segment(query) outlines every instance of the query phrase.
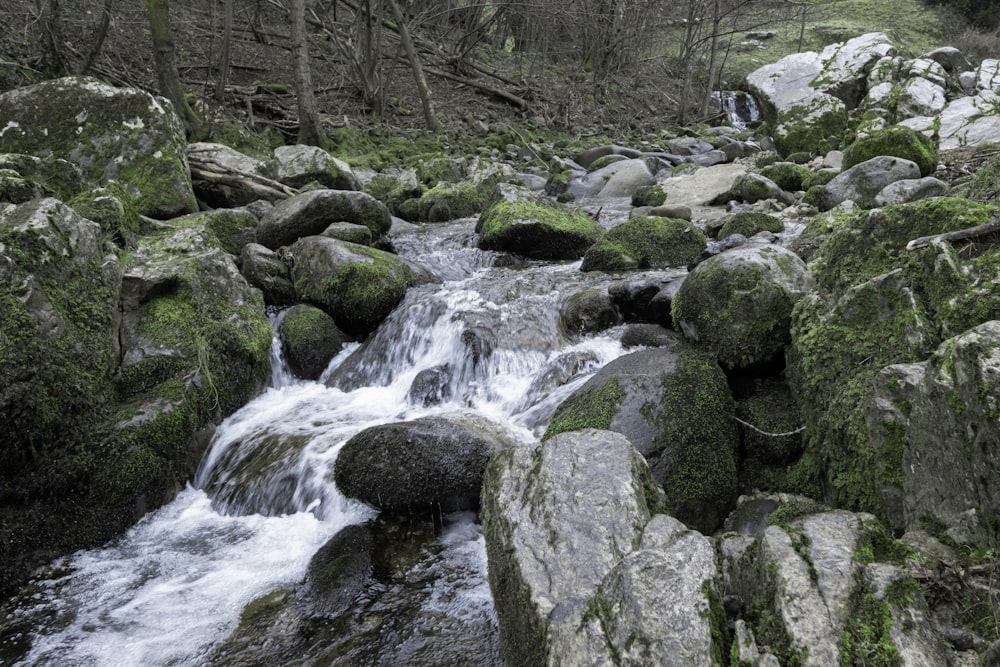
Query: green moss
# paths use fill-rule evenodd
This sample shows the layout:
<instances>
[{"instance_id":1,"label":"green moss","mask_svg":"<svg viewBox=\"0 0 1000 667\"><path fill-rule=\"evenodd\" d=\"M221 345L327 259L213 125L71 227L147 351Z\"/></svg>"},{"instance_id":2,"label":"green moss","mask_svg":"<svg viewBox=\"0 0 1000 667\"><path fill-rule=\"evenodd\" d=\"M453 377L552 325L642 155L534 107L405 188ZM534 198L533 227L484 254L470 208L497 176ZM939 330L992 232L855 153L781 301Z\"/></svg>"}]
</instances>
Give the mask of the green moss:
<instances>
[{"instance_id":1,"label":"green moss","mask_svg":"<svg viewBox=\"0 0 1000 667\"><path fill-rule=\"evenodd\" d=\"M808 169L800 165L788 162L769 165L760 170L760 174L769 179L779 186L782 190L793 192L805 189L803 185L806 181L812 177L812 172Z\"/></svg>"},{"instance_id":2,"label":"green moss","mask_svg":"<svg viewBox=\"0 0 1000 667\"><path fill-rule=\"evenodd\" d=\"M680 219L651 217L634 217L606 232L585 254L581 267L581 271L618 271L682 266L691 261L704 251L707 244L706 236L691 223Z\"/></svg>"},{"instance_id":3,"label":"green moss","mask_svg":"<svg viewBox=\"0 0 1000 667\"><path fill-rule=\"evenodd\" d=\"M893 621L890 606L886 601L877 599L869 589L867 583L862 579L857 585L850 602L851 610L842 641L840 661L841 667L852 667L856 665L869 665L873 667L897 667L903 664L891 637Z\"/></svg>"},{"instance_id":4,"label":"green moss","mask_svg":"<svg viewBox=\"0 0 1000 667\"><path fill-rule=\"evenodd\" d=\"M826 511L828 508L820 503L810 500L803 500L801 501L784 503L770 514L768 518L768 524L781 527L787 531L795 520L801 517Z\"/></svg>"},{"instance_id":5,"label":"green moss","mask_svg":"<svg viewBox=\"0 0 1000 667\"><path fill-rule=\"evenodd\" d=\"M655 185L651 186L642 186L636 189L632 196L631 202L633 207L650 206L660 206L666 201L667 197L666 193L660 185Z\"/></svg>"},{"instance_id":6,"label":"green moss","mask_svg":"<svg viewBox=\"0 0 1000 667\"><path fill-rule=\"evenodd\" d=\"M750 212L741 212L735 214L728 219L718 233L718 239L724 239L734 234L741 234L749 238L762 231L767 231L773 233L779 233L784 230L784 223L778 218L767 214Z\"/></svg>"},{"instance_id":7,"label":"green moss","mask_svg":"<svg viewBox=\"0 0 1000 667\"><path fill-rule=\"evenodd\" d=\"M895 125L856 140L844 150L843 169L847 169L866 160L881 156L892 156L915 162L920 169L921 176L928 176L934 172L938 160L937 147L932 139L908 127Z\"/></svg>"},{"instance_id":8,"label":"green moss","mask_svg":"<svg viewBox=\"0 0 1000 667\"><path fill-rule=\"evenodd\" d=\"M525 195L516 197L513 201L506 198L496 198L480 218L477 228L480 234L478 247L487 250L503 250L538 259L577 259L603 234L603 228L582 211L572 210L546 198Z\"/></svg>"},{"instance_id":9,"label":"green moss","mask_svg":"<svg viewBox=\"0 0 1000 667\"><path fill-rule=\"evenodd\" d=\"M807 105L794 107L785 112L774 132L774 137L777 149L782 155L789 155L799 152L813 152L824 153L834 147L830 139L836 140L847 128L847 117L843 105L831 106L830 100L818 99Z\"/></svg>"},{"instance_id":10,"label":"green moss","mask_svg":"<svg viewBox=\"0 0 1000 667\"><path fill-rule=\"evenodd\" d=\"M542 437L542 442L561 433L591 428L605 430L609 429L623 395L617 380L612 380L600 387L578 396L560 406Z\"/></svg>"},{"instance_id":11,"label":"green moss","mask_svg":"<svg viewBox=\"0 0 1000 667\"><path fill-rule=\"evenodd\" d=\"M459 184L449 183L441 183L427 191L421 196L418 205L418 213L420 221L433 222L443 222L459 218L469 217L480 213L486 206L490 198L492 183L479 184L467 181Z\"/></svg>"}]
</instances>

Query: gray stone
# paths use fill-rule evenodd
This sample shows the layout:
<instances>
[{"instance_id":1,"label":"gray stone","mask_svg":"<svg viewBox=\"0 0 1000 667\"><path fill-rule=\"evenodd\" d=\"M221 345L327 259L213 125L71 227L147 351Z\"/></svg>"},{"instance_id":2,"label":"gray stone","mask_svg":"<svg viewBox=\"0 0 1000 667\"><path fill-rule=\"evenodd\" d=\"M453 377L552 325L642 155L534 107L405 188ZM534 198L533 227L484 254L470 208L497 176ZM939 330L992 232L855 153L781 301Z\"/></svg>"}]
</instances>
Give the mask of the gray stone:
<instances>
[{"instance_id":1,"label":"gray stone","mask_svg":"<svg viewBox=\"0 0 1000 667\"><path fill-rule=\"evenodd\" d=\"M936 178L927 176L919 179L906 179L889 184L876 195L874 202L875 206L883 206L906 203L932 197L946 196L950 191L949 185Z\"/></svg>"},{"instance_id":2,"label":"gray stone","mask_svg":"<svg viewBox=\"0 0 1000 667\"><path fill-rule=\"evenodd\" d=\"M295 301L295 290L290 278L290 266L283 258L273 251L261 245L253 243L243 246L240 258L240 270L249 283L262 291L265 301L269 305L281 305L290 304Z\"/></svg>"},{"instance_id":3,"label":"gray stone","mask_svg":"<svg viewBox=\"0 0 1000 667\"><path fill-rule=\"evenodd\" d=\"M923 77L914 77L906 81L898 90L897 107L897 113L900 117L919 116L936 116L944 110L947 102L944 87L940 84Z\"/></svg>"},{"instance_id":4,"label":"gray stone","mask_svg":"<svg viewBox=\"0 0 1000 667\"><path fill-rule=\"evenodd\" d=\"M621 319L613 301L607 289L594 287L581 290L570 294L560 307L560 323L565 330L574 334L582 334L595 333L607 329L620 323Z\"/></svg>"},{"instance_id":5,"label":"gray stone","mask_svg":"<svg viewBox=\"0 0 1000 667\"><path fill-rule=\"evenodd\" d=\"M290 245L300 238L320 234L331 224L337 222L348 222L368 226L374 238L379 238L389 230L391 223L391 216L385 204L362 192L334 190L314 190L297 195L278 203L261 219L257 232L257 242L272 249Z\"/></svg>"},{"instance_id":6,"label":"gray stone","mask_svg":"<svg viewBox=\"0 0 1000 667\"><path fill-rule=\"evenodd\" d=\"M879 156L855 165L838 175L825 185L821 199L821 208L828 210L848 200L853 201L860 206L869 208L875 205L875 197L888 185L896 181L921 178L918 164L908 160L886 156Z\"/></svg>"},{"instance_id":7,"label":"gray stone","mask_svg":"<svg viewBox=\"0 0 1000 667\"><path fill-rule=\"evenodd\" d=\"M604 197L623 197L630 196L640 187L653 185L657 182L645 161L641 159L626 159L606 166L589 173L581 178L571 180L568 186L568 191L577 197L597 196Z\"/></svg>"},{"instance_id":8,"label":"gray stone","mask_svg":"<svg viewBox=\"0 0 1000 667\"><path fill-rule=\"evenodd\" d=\"M267 163L242 153L222 144L205 142L200 142L187 145L187 156L201 164L218 165L215 171L240 174L251 178L256 176L273 177L273 172ZM284 198L275 190L264 191L233 182L222 183L200 178L194 181L194 190L198 198L215 208L230 208L246 205L264 197L270 197L270 201L276 201Z\"/></svg>"},{"instance_id":9,"label":"gray stone","mask_svg":"<svg viewBox=\"0 0 1000 667\"><path fill-rule=\"evenodd\" d=\"M371 245L373 241L372 232L367 226L346 222L335 222L326 227L320 235L335 239L362 245Z\"/></svg>"},{"instance_id":10,"label":"gray stone","mask_svg":"<svg viewBox=\"0 0 1000 667\"><path fill-rule=\"evenodd\" d=\"M984 59L980 64L976 71L977 75L977 87L981 90L1000 93L1000 59Z\"/></svg>"},{"instance_id":11,"label":"gray stone","mask_svg":"<svg viewBox=\"0 0 1000 667\"><path fill-rule=\"evenodd\" d=\"M960 50L954 47L944 46L933 50L923 55L922 58L930 59L938 63L949 73L954 74L972 69L970 63Z\"/></svg>"},{"instance_id":12,"label":"gray stone","mask_svg":"<svg viewBox=\"0 0 1000 667\"><path fill-rule=\"evenodd\" d=\"M278 147L273 152L275 163L276 179L292 187L299 188L313 181L317 182L323 187L335 190L361 190L361 183L349 165L318 147L298 144Z\"/></svg>"}]
</instances>

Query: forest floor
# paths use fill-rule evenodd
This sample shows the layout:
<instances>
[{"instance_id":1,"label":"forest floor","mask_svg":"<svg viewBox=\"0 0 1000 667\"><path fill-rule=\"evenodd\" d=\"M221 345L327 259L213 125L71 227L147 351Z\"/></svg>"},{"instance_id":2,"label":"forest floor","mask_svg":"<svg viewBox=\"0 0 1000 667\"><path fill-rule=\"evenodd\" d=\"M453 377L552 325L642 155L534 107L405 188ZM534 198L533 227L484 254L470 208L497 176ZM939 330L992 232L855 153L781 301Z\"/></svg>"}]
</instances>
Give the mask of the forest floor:
<instances>
[{"instance_id":1,"label":"forest floor","mask_svg":"<svg viewBox=\"0 0 1000 667\"><path fill-rule=\"evenodd\" d=\"M491 134L517 135L527 142L539 136L554 140L651 144L678 135L677 105L683 94L677 47L683 38L684 24L657 26L646 53L637 54L628 65L599 75L584 70L571 58L511 52L482 42L464 66L446 63L447 48L428 56L428 81L442 130L428 134L411 72L399 46L388 37L381 51L386 55L368 68L358 65L358 43L340 44L320 24L330 25L339 3L317 2L313 26L313 80L324 124L333 137L336 153L368 166L379 166L371 156L391 144L388 155L418 146L456 153ZM294 141L297 122L291 72L287 17L280 0L236 0L229 84L220 96L215 92L221 48L221 3L192 0L171 0L171 20L181 77L201 115L209 121L213 139L252 153L262 153L279 144ZM749 13L736 24L732 49L727 50L722 83L738 89L746 72L797 50L811 50L872 30L884 30L915 54L969 36L960 22L915 0L831 0L803 16L772 8L770 14ZM157 89L144 2L115 3L107 37L90 73L114 84ZM0 91L47 78L37 0L4 0L0 18L0 86ZM64 44L70 71L78 71L93 40L100 16L99 0L62 0ZM685 124L717 121L719 112L689 114ZM450 27L441 25L428 41L448 45ZM762 40L751 39L753 31L771 33ZM375 94L363 95L365 78ZM502 96L524 99L523 108Z\"/></svg>"}]
</instances>

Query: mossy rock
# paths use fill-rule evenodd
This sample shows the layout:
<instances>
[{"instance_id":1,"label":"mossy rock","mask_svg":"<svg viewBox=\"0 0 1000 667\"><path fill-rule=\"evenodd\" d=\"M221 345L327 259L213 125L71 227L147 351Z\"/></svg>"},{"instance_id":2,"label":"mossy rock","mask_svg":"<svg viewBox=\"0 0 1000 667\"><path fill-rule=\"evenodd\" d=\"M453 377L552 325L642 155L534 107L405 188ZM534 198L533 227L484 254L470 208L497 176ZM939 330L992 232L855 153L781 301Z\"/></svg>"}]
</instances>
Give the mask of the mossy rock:
<instances>
[{"instance_id":1,"label":"mossy rock","mask_svg":"<svg viewBox=\"0 0 1000 667\"><path fill-rule=\"evenodd\" d=\"M391 212L412 222L417 219L416 214L410 215L405 215L402 209L403 203L411 199L419 199L424 189L417 181L415 173L411 170L400 170L396 172L377 173L363 186L363 191L387 205Z\"/></svg>"},{"instance_id":2,"label":"mossy rock","mask_svg":"<svg viewBox=\"0 0 1000 667\"><path fill-rule=\"evenodd\" d=\"M830 95L817 93L805 103L784 110L778 119L773 135L779 153L790 156L796 153L826 152L832 148L831 139L835 140L848 128L846 108L840 100Z\"/></svg>"},{"instance_id":3,"label":"mossy rock","mask_svg":"<svg viewBox=\"0 0 1000 667\"><path fill-rule=\"evenodd\" d=\"M931 175L935 170L938 160L937 147L934 140L908 127L896 125L856 140L844 150L843 169L844 170L878 156L892 156L912 161L918 165L922 177Z\"/></svg>"},{"instance_id":4,"label":"mossy rock","mask_svg":"<svg viewBox=\"0 0 1000 667\"><path fill-rule=\"evenodd\" d=\"M810 172L809 176L803 180L801 190L809 191L816 186L821 186L827 184L840 173L840 170L834 169L822 169L814 172Z\"/></svg>"},{"instance_id":5,"label":"mossy rock","mask_svg":"<svg viewBox=\"0 0 1000 667\"><path fill-rule=\"evenodd\" d=\"M442 183L425 192L420 198L417 206L418 220L426 222L444 222L456 219L477 215L483 211L490 199L491 186L486 184L479 184L469 181L457 184L451 183Z\"/></svg>"},{"instance_id":6,"label":"mossy rock","mask_svg":"<svg viewBox=\"0 0 1000 667\"><path fill-rule=\"evenodd\" d=\"M64 201L68 200L85 190L86 186L83 174L79 166L68 160L53 156L42 158L31 155L5 153L0 155L0 170L12 170L19 177L38 185L44 193L38 196L52 195Z\"/></svg>"},{"instance_id":7,"label":"mossy rock","mask_svg":"<svg viewBox=\"0 0 1000 667\"><path fill-rule=\"evenodd\" d=\"M743 456L740 466L741 492L750 492L754 489L776 491L790 491L789 484L784 478L787 467L796 461L803 451L801 424L797 405L786 384L774 381L760 381L751 395L738 399L735 414L746 423L739 424Z\"/></svg>"},{"instance_id":8,"label":"mossy rock","mask_svg":"<svg viewBox=\"0 0 1000 667\"><path fill-rule=\"evenodd\" d=\"M344 344L352 341L348 336L338 329L333 319L326 313L318 308L304 304L291 307L282 319L279 328L285 358L290 368L297 377L307 380L317 380L330 362L343 348Z\"/></svg>"},{"instance_id":9,"label":"mossy rock","mask_svg":"<svg viewBox=\"0 0 1000 667\"><path fill-rule=\"evenodd\" d=\"M808 169L792 162L783 162L770 165L761 169L760 174L774 182L783 190L793 192L804 190L803 183L812 176L812 172Z\"/></svg>"},{"instance_id":10,"label":"mossy rock","mask_svg":"<svg viewBox=\"0 0 1000 667\"><path fill-rule=\"evenodd\" d=\"M318 183L319 187L340 190L359 190L361 186L359 180L349 165L316 146L297 145L275 147L273 154L276 179L281 182L294 188L302 188L310 183Z\"/></svg>"},{"instance_id":11,"label":"mossy rock","mask_svg":"<svg viewBox=\"0 0 1000 667\"><path fill-rule=\"evenodd\" d=\"M679 219L640 216L631 218L607 232L585 253L581 267L581 271L623 271L643 269L659 269L675 266L684 266L702 253L708 244L703 232L689 222Z\"/></svg>"},{"instance_id":12,"label":"mossy rock","mask_svg":"<svg viewBox=\"0 0 1000 667\"><path fill-rule=\"evenodd\" d=\"M784 230L784 223L777 217L762 213L746 212L741 212L735 214L726 221L718 233L718 239L724 239L734 234L741 234L749 238L760 232L765 231L773 233L779 233Z\"/></svg>"},{"instance_id":13,"label":"mossy rock","mask_svg":"<svg viewBox=\"0 0 1000 667\"><path fill-rule=\"evenodd\" d=\"M198 210L186 158L186 139L181 122L170 106L146 92L135 88L116 88L90 77L75 76L48 81L0 94L0 125L6 128L0 139L0 152L54 157L71 161L79 167L88 186L101 186L112 179L126 185L140 214L159 218L168 218ZM64 196L74 193L54 174L47 185Z\"/></svg>"},{"instance_id":14,"label":"mossy rock","mask_svg":"<svg viewBox=\"0 0 1000 667\"><path fill-rule=\"evenodd\" d=\"M244 209L217 209L217 210L202 212L171 220L169 224L173 227L194 226L202 226L213 233L222 248L231 254L239 256L244 246L255 241L258 220L251 212Z\"/></svg>"},{"instance_id":15,"label":"mossy rock","mask_svg":"<svg viewBox=\"0 0 1000 667\"><path fill-rule=\"evenodd\" d=\"M112 236L117 244L122 247L134 247L137 237L143 230L144 225L133 204L132 197L117 186L117 182L112 182L106 187L94 188L78 195L68 202L71 207L83 217L99 224L104 232Z\"/></svg>"},{"instance_id":16,"label":"mossy rock","mask_svg":"<svg viewBox=\"0 0 1000 667\"><path fill-rule=\"evenodd\" d=\"M419 182L429 187L433 187L442 182L450 183L459 181L465 176L464 171L459 163L453 158L441 155L423 155L413 160L416 164L416 174Z\"/></svg>"},{"instance_id":17,"label":"mossy rock","mask_svg":"<svg viewBox=\"0 0 1000 667\"><path fill-rule=\"evenodd\" d=\"M395 255L371 248L320 236L311 236L299 240L288 249L293 261L291 276L299 300L317 305L331 315L339 328L350 335L362 337L371 333L401 301L410 287L433 280L431 274L421 267Z\"/></svg>"},{"instance_id":18,"label":"mossy rock","mask_svg":"<svg viewBox=\"0 0 1000 667\"><path fill-rule=\"evenodd\" d=\"M560 323L565 330L577 334L594 333L605 330L621 323L621 318L607 289L594 287L572 293L565 301L560 308Z\"/></svg>"},{"instance_id":19,"label":"mossy rock","mask_svg":"<svg viewBox=\"0 0 1000 667\"><path fill-rule=\"evenodd\" d=\"M320 234L331 224L337 222L348 222L368 227L376 239L386 234L391 226L391 215L386 205L363 192L320 189L300 194L280 202L263 216L257 228L257 242L273 250L290 245L301 238Z\"/></svg>"},{"instance_id":20,"label":"mossy rock","mask_svg":"<svg viewBox=\"0 0 1000 667\"><path fill-rule=\"evenodd\" d=\"M648 206L655 207L664 204L667 198L666 193L660 185L653 185L651 186L641 186L632 194L631 203L634 207Z\"/></svg>"},{"instance_id":21,"label":"mossy rock","mask_svg":"<svg viewBox=\"0 0 1000 667\"><path fill-rule=\"evenodd\" d=\"M581 258L603 233L604 229L584 212L571 209L522 187L499 184L489 204L480 217L476 228L479 235L478 245L479 249L509 252L533 259L567 260Z\"/></svg>"},{"instance_id":22,"label":"mossy rock","mask_svg":"<svg viewBox=\"0 0 1000 667\"><path fill-rule=\"evenodd\" d=\"M7 202L13 204L20 204L35 199L43 197L45 193L41 185L33 181L22 178L18 172L10 169L0 169L0 202Z\"/></svg>"},{"instance_id":23,"label":"mossy rock","mask_svg":"<svg viewBox=\"0 0 1000 667\"><path fill-rule=\"evenodd\" d=\"M542 439L547 440L563 432L593 428L621 432L648 461L653 477L667 494L668 512L690 526L710 535L722 522L735 502L737 433L732 419L734 406L725 376L712 354L682 342L672 347L635 352L612 361L558 407Z\"/></svg>"},{"instance_id":24,"label":"mossy rock","mask_svg":"<svg viewBox=\"0 0 1000 667\"><path fill-rule=\"evenodd\" d=\"M812 279L801 259L793 253L779 246L745 245L725 251L702 262L689 274L680 287L671 304L674 327L688 338L715 351L721 364L728 369L748 368L768 362L783 350L789 339L790 316L795 303L812 288Z\"/></svg>"}]
</instances>

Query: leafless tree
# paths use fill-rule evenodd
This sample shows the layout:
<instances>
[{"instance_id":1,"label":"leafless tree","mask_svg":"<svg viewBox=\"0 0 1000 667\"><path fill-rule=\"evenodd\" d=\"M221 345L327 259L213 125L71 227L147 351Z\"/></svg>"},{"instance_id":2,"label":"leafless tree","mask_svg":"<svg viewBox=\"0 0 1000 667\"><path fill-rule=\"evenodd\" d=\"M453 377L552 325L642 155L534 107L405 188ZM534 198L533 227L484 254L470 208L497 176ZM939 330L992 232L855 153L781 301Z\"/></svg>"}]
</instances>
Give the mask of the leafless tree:
<instances>
[{"instance_id":1,"label":"leafless tree","mask_svg":"<svg viewBox=\"0 0 1000 667\"><path fill-rule=\"evenodd\" d=\"M308 36L305 17L305 0L292 0L289 7L291 27L292 52L294 71L294 84L296 93L299 122L298 142L302 144L326 147L329 141L321 125L313 90Z\"/></svg>"},{"instance_id":2,"label":"leafless tree","mask_svg":"<svg viewBox=\"0 0 1000 667\"><path fill-rule=\"evenodd\" d=\"M172 102L176 111L182 120L189 136L200 137L204 135L204 124L188 103L181 82L177 66L174 42L169 20L169 0L145 0L152 41L155 67L160 93Z\"/></svg>"}]
</instances>

